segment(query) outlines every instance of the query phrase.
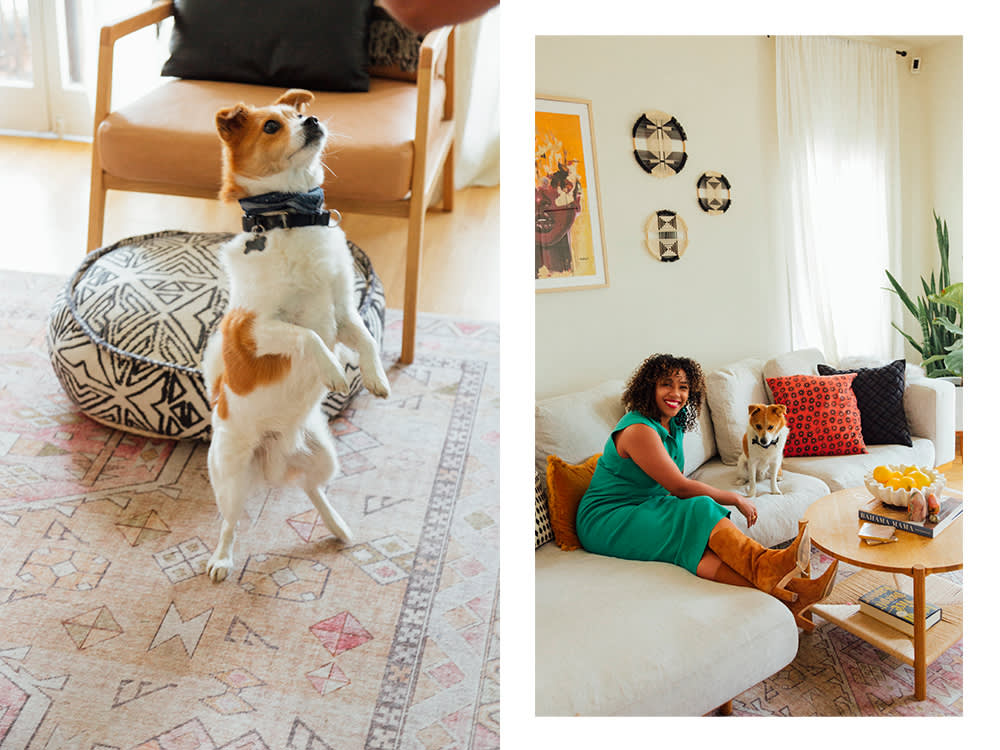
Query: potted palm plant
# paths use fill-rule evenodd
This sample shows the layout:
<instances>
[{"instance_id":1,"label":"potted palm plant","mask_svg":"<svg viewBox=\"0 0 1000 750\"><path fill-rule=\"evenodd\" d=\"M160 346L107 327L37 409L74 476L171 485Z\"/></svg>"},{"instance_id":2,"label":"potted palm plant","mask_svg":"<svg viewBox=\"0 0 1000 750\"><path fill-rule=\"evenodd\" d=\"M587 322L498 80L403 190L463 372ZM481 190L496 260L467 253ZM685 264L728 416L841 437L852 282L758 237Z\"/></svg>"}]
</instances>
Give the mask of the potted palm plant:
<instances>
[{"instance_id":1,"label":"potted palm plant","mask_svg":"<svg viewBox=\"0 0 1000 750\"><path fill-rule=\"evenodd\" d=\"M922 339L920 343L895 323L891 324L916 350L921 356L921 364L929 377L946 377L954 379L960 384L962 376L962 283L952 284L949 266L949 241L947 223L941 220L935 211L934 215L941 266L937 276L932 271L929 282L920 277L924 293L914 301L887 269L886 274L892 286L891 291L898 295L904 306L916 319L919 325Z\"/></svg>"}]
</instances>

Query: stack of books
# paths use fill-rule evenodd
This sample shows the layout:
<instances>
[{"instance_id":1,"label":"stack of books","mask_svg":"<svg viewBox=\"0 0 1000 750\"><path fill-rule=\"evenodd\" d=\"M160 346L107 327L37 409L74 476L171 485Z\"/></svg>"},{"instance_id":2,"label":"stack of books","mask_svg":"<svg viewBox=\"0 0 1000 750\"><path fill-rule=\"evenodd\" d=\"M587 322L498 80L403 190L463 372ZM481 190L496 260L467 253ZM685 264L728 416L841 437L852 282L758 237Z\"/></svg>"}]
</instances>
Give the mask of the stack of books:
<instances>
[{"instance_id":1,"label":"stack of books","mask_svg":"<svg viewBox=\"0 0 1000 750\"><path fill-rule=\"evenodd\" d=\"M882 585L861 596L859 600L859 608L861 612L878 620L912 637L914 633L914 603L913 598L887 585ZM925 608L925 628L929 628L941 620L942 612L940 607L928 604Z\"/></svg>"},{"instance_id":2,"label":"stack of books","mask_svg":"<svg viewBox=\"0 0 1000 750\"><path fill-rule=\"evenodd\" d=\"M858 511L858 515L861 520L876 524L894 527L898 529L930 538L934 538L955 521L961 514L963 510L962 500L946 495L942 500L937 523L908 521L906 508L888 505L876 498L861 506Z\"/></svg>"}]
</instances>

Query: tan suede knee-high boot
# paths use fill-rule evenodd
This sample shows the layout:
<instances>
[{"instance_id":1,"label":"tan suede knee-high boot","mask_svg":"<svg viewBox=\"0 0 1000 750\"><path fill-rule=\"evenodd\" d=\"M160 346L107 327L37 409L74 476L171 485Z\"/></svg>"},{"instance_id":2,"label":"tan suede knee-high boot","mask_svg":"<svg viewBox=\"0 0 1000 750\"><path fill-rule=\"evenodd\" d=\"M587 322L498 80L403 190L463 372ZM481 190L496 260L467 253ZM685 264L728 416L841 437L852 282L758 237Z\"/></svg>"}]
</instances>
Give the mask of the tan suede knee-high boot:
<instances>
[{"instance_id":1,"label":"tan suede knee-high boot","mask_svg":"<svg viewBox=\"0 0 1000 750\"><path fill-rule=\"evenodd\" d=\"M723 520L714 528L709 538L708 547L726 564L761 590L788 602L797 601L798 594L786 586L789 579L808 569L811 544L807 526L803 524L796 539L785 549L775 550L767 548L745 535L731 522Z\"/></svg>"},{"instance_id":2,"label":"tan suede knee-high boot","mask_svg":"<svg viewBox=\"0 0 1000 750\"><path fill-rule=\"evenodd\" d=\"M808 632L812 632L815 626L812 622L804 617L805 611L812 605L829 596L834 586L839 561L835 560L820 577L814 579L804 578L793 578L787 584L787 588L799 596L795 602L787 604L795 618L797 625Z\"/></svg>"}]
</instances>

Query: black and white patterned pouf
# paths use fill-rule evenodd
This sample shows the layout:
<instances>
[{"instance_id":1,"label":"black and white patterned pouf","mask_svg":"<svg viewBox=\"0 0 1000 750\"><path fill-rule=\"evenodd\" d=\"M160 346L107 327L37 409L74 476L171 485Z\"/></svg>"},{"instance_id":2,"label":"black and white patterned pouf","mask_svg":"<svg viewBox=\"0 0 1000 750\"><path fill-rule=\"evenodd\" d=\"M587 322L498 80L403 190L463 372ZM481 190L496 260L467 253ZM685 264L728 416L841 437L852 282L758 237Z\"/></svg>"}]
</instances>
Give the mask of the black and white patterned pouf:
<instances>
[{"instance_id":1,"label":"black and white patterned pouf","mask_svg":"<svg viewBox=\"0 0 1000 750\"><path fill-rule=\"evenodd\" d=\"M102 424L147 436L180 439L209 439L211 431L210 404L200 368L206 343L223 316L228 300L227 284L218 261L218 249L232 234L167 231L130 238L88 254L56 301L49 315L47 341L52 365L65 392L87 416ZM367 327L381 348L385 315L385 299L382 285L363 250L349 242L354 259L356 304ZM349 394L329 394L324 402L325 413L334 418L363 386L355 354L338 345L350 385Z\"/></svg>"}]
</instances>

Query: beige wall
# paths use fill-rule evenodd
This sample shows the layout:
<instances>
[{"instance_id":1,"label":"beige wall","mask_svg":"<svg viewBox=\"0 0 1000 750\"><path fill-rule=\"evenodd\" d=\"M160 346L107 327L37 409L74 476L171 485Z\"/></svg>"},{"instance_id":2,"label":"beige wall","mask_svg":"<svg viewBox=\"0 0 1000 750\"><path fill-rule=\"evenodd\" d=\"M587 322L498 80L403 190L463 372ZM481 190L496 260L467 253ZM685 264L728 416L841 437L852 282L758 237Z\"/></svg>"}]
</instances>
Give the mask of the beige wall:
<instances>
[{"instance_id":1,"label":"beige wall","mask_svg":"<svg viewBox=\"0 0 1000 750\"><path fill-rule=\"evenodd\" d=\"M903 184L903 273L900 280L911 294L922 293L921 277L929 281L932 272L937 279L940 266L933 215L935 211L948 225L950 240L950 270L953 283L963 279L963 37L942 37L938 40L908 47L907 62L915 56L921 58L921 72L912 74L907 63L900 78L902 99L901 125ZM904 313L904 329L920 341L919 327L910 313ZM908 361L917 363L921 358L907 342L904 350Z\"/></svg>"},{"instance_id":2,"label":"beige wall","mask_svg":"<svg viewBox=\"0 0 1000 750\"><path fill-rule=\"evenodd\" d=\"M661 350L694 357L710 369L746 356L770 357L790 348L784 252L777 245L776 222L782 220L775 186L777 161L773 40L762 36L737 37L537 37L536 42L536 94L584 98L592 103L610 285L604 289L536 294L536 398L565 393L628 374L647 354ZM961 40L951 39L920 50L925 69L913 76L900 61L903 129L903 280L911 289L936 266L932 206L948 221L952 236L952 273L960 280L961 238ZM688 161L681 173L668 178L653 178L640 169L632 156L631 127L647 107L675 115L686 130ZM675 263L659 263L647 253L643 240L644 221L657 209L675 209L686 221L691 242L685 255ZM722 171L733 185L733 205L725 215L709 216L698 207L695 190L697 178L706 170Z\"/></svg>"}]
</instances>

